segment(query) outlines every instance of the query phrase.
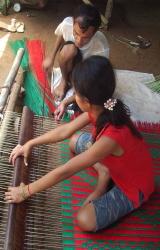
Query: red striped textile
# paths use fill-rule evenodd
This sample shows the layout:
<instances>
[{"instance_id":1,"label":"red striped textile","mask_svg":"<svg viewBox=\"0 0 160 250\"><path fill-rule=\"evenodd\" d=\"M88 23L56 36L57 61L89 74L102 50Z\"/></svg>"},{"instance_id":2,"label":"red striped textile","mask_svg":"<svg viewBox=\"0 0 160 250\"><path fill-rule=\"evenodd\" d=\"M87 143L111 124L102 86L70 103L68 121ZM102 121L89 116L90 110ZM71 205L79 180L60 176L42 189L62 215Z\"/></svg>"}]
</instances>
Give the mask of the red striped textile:
<instances>
[{"instance_id":1,"label":"red striped textile","mask_svg":"<svg viewBox=\"0 0 160 250\"><path fill-rule=\"evenodd\" d=\"M26 44L28 51L29 55L30 65L36 77L38 83L41 89L42 93L42 97L43 97L45 102L49 108L49 109L52 114L55 110L53 99L54 98L51 92L48 80L47 79L46 74L43 69L42 65L45 55L44 45L42 41L38 40L27 40Z\"/></svg>"}]
</instances>

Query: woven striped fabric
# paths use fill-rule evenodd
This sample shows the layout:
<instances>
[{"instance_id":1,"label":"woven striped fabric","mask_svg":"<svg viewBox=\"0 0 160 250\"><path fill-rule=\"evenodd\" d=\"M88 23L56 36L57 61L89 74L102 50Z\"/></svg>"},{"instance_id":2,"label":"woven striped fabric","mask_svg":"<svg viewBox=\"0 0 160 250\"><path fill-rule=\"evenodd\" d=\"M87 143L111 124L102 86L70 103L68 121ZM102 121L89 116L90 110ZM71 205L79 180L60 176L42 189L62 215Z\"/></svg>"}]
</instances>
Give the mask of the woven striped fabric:
<instances>
[{"instance_id":1,"label":"woven striped fabric","mask_svg":"<svg viewBox=\"0 0 160 250\"><path fill-rule=\"evenodd\" d=\"M19 48L23 48L26 50L25 51L21 64L22 69L25 71L24 85L25 91L24 101L24 105L28 107L32 110L34 114L42 116L47 116L55 110L53 102L53 97L50 90L49 84L46 78L46 76L42 68L42 64L44 57L44 50L43 43L39 40L30 40L25 39L21 40L18 40L10 42L11 47L13 50L15 54Z\"/></svg>"}]
</instances>

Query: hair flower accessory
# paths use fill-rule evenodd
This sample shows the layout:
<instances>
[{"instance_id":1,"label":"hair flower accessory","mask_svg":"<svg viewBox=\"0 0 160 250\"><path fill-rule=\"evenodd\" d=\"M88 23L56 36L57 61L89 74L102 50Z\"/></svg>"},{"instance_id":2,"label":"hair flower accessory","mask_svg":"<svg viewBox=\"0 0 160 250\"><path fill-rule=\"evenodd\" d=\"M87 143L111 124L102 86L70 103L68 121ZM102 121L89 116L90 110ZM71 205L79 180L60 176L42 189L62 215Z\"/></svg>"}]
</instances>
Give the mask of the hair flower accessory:
<instances>
[{"instance_id":1,"label":"hair flower accessory","mask_svg":"<svg viewBox=\"0 0 160 250\"><path fill-rule=\"evenodd\" d=\"M113 111L113 109L117 102L117 99L111 98L109 99L104 103L104 107L109 110L112 111Z\"/></svg>"}]
</instances>

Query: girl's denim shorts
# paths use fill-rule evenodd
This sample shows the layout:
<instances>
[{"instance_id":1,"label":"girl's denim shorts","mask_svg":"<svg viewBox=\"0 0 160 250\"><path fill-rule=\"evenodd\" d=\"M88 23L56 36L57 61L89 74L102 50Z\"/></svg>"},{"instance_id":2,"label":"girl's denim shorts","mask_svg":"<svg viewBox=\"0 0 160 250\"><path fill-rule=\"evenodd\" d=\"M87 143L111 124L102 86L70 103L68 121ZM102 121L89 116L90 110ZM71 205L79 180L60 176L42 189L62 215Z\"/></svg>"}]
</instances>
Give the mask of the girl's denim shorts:
<instances>
[{"instance_id":1,"label":"girl's denim shorts","mask_svg":"<svg viewBox=\"0 0 160 250\"><path fill-rule=\"evenodd\" d=\"M130 201L126 195L122 192L120 188L115 185L109 190L100 197L96 199L91 201L95 209L96 219L96 229L95 231L105 228L112 224L124 216L135 210L132 201ZM86 132L80 134L76 144L75 151L76 154L79 154L83 152L89 148L93 143L93 139L91 134ZM140 191L140 205L143 201L143 195Z\"/></svg>"},{"instance_id":2,"label":"girl's denim shorts","mask_svg":"<svg viewBox=\"0 0 160 250\"><path fill-rule=\"evenodd\" d=\"M85 132L84 132L80 134L76 143L75 149L75 153L78 154L79 154L85 151L91 146L92 146L93 142L93 139L91 133Z\"/></svg>"}]
</instances>

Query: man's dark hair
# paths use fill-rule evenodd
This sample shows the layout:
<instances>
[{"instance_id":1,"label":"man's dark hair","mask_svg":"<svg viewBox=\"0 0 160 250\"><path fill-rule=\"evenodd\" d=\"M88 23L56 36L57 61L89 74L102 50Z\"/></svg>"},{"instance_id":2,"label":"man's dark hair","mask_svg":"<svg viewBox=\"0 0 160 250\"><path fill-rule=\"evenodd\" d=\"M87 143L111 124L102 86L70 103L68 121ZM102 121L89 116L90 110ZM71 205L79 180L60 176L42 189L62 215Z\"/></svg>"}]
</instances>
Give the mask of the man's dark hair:
<instances>
[{"instance_id":1,"label":"man's dark hair","mask_svg":"<svg viewBox=\"0 0 160 250\"><path fill-rule=\"evenodd\" d=\"M89 4L82 4L78 6L78 7L75 11L73 17L75 21L79 23L80 28L86 30L91 26L95 27L95 29L98 29L100 27L101 23L101 19L100 14L97 9L93 6Z\"/></svg>"}]
</instances>

